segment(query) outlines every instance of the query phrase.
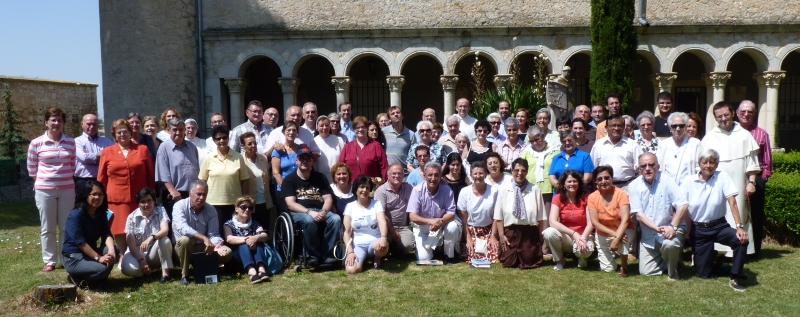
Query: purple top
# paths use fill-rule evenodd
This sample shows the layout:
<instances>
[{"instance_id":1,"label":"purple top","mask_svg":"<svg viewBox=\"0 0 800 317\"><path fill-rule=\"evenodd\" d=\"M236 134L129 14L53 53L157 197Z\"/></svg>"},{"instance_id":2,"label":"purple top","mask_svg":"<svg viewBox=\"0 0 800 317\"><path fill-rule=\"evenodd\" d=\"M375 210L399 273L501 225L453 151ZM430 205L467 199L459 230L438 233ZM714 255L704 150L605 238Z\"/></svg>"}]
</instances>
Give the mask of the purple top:
<instances>
[{"instance_id":1,"label":"purple top","mask_svg":"<svg viewBox=\"0 0 800 317\"><path fill-rule=\"evenodd\" d=\"M415 213L424 218L441 218L446 214L455 214L456 210L454 199L454 194L449 186L440 183L436 194L431 195L427 188L427 183L423 183L414 187L410 196L407 208L407 212L411 213Z\"/></svg>"}]
</instances>

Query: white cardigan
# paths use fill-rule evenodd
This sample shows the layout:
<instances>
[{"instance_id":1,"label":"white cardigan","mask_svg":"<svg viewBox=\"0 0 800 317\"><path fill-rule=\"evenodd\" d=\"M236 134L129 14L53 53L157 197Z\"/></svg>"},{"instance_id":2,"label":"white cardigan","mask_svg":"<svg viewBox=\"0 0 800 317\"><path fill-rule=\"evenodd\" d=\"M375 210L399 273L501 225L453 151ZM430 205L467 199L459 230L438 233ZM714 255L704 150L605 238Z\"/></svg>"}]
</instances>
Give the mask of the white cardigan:
<instances>
[{"instance_id":1,"label":"white cardigan","mask_svg":"<svg viewBox=\"0 0 800 317\"><path fill-rule=\"evenodd\" d=\"M525 219L518 219L513 214L514 196L514 186L517 185L514 182L501 185L498 189L497 198L494 211L494 219L502 221L504 228L513 225L529 225L533 226L538 225L538 222L547 220L547 214L540 189L534 183L529 183L523 191L523 199L525 203L526 215Z\"/></svg>"}]
</instances>

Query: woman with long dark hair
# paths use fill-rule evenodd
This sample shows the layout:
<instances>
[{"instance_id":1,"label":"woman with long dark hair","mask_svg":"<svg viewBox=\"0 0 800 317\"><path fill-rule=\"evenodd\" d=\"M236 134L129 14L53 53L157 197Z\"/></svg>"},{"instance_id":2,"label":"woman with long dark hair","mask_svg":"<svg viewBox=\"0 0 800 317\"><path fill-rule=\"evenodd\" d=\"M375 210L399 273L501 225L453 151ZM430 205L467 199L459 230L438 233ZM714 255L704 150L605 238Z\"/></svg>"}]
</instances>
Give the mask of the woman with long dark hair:
<instances>
[{"instance_id":1,"label":"woman with long dark hair","mask_svg":"<svg viewBox=\"0 0 800 317\"><path fill-rule=\"evenodd\" d=\"M555 270L561 270L565 262L564 251L571 247L573 252L578 259L578 268L587 269L587 259L594 251L593 233L594 228L586 213L588 195L583 182L583 174L573 170L565 170L558 181L557 194L553 197L549 217L549 227L543 233L544 239L552 253L553 259L556 263Z\"/></svg>"},{"instance_id":2,"label":"woman with long dark hair","mask_svg":"<svg viewBox=\"0 0 800 317\"><path fill-rule=\"evenodd\" d=\"M457 153L451 153L447 155L446 162L443 168L443 173L442 181L450 187L454 194L454 201L458 203L458 198L461 190L471 184L464 167L462 157Z\"/></svg>"}]
</instances>

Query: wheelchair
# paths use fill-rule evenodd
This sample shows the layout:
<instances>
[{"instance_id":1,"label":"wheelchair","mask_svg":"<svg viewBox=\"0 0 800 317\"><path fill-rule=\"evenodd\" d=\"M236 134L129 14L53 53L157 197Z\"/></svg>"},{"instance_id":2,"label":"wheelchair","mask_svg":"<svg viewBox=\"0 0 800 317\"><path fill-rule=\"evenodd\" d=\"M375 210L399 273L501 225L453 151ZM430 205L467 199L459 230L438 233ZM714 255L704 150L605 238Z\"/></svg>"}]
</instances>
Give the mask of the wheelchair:
<instances>
[{"instance_id":1,"label":"wheelchair","mask_svg":"<svg viewBox=\"0 0 800 317\"><path fill-rule=\"evenodd\" d=\"M306 251L303 230L298 227L296 227L289 212L284 211L275 219L275 225L272 237L272 243L275 250L280 255L283 262L283 271L291 268L294 273L298 273L303 269L310 269L308 262L309 258ZM339 237L333 251L333 256L338 260L337 264L331 265L320 264L316 269L327 269L336 268L339 266L344 267L344 261L346 249L343 239L343 232L339 232Z\"/></svg>"}]
</instances>

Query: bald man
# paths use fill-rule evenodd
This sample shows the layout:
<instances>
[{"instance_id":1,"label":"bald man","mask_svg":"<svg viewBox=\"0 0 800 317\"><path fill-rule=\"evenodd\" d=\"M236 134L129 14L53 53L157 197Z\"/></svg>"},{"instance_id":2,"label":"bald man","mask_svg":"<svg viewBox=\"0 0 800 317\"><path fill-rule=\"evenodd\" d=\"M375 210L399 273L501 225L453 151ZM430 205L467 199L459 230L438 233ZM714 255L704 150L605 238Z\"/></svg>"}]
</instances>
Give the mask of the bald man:
<instances>
[{"instance_id":1,"label":"bald man","mask_svg":"<svg viewBox=\"0 0 800 317\"><path fill-rule=\"evenodd\" d=\"M423 110L422 119L421 121L428 121L432 123L436 123L436 117L435 110L431 108L425 108L427 109ZM421 137L418 132L415 132L418 141Z\"/></svg>"},{"instance_id":2,"label":"bald man","mask_svg":"<svg viewBox=\"0 0 800 317\"><path fill-rule=\"evenodd\" d=\"M266 144L265 156L270 157L273 149L281 153L285 151L283 145L285 141L285 136L283 132L283 126L280 126L272 131L269 135ZM299 128L297 138L295 139L295 143L300 144L307 144L313 153L318 155L321 152L314 141L314 135L308 130L304 128ZM299 125L297 126L302 126L304 122L303 114L300 107L293 105L288 108L285 119L286 122L293 121Z\"/></svg>"},{"instance_id":3,"label":"bald man","mask_svg":"<svg viewBox=\"0 0 800 317\"><path fill-rule=\"evenodd\" d=\"M467 135L471 140L475 140L477 138L474 130L474 125L477 119L468 115L471 108L470 102L467 98L462 98L457 100L456 107L456 112L460 119L460 125L459 130Z\"/></svg>"},{"instance_id":4,"label":"bald man","mask_svg":"<svg viewBox=\"0 0 800 317\"><path fill-rule=\"evenodd\" d=\"M98 167L101 151L105 148L114 144L114 142L108 139L98 135L98 119L96 115L92 114L87 114L82 117L81 125L83 132L81 136L75 138L76 158L74 177L75 177L76 190L80 189L85 182L92 179L97 180Z\"/></svg>"},{"instance_id":5,"label":"bald man","mask_svg":"<svg viewBox=\"0 0 800 317\"><path fill-rule=\"evenodd\" d=\"M264 124L265 124L273 129L277 127L279 113L277 109L273 107L270 107L264 111L263 119Z\"/></svg>"},{"instance_id":6,"label":"bald man","mask_svg":"<svg viewBox=\"0 0 800 317\"><path fill-rule=\"evenodd\" d=\"M750 132L758 145L757 157L761 172L756 174L755 187L757 191L749 196L752 221L753 233L752 239L756 256L760 256L761 247L764 236L763 227L765 219L764 207L765 205L765 186L768 179L772 174L772 161L771 148L769 134L762 128L757 126L756 106L751 100L745 100L740 103L736 114L742 128Z\"/></svg>"}]
</instances>

